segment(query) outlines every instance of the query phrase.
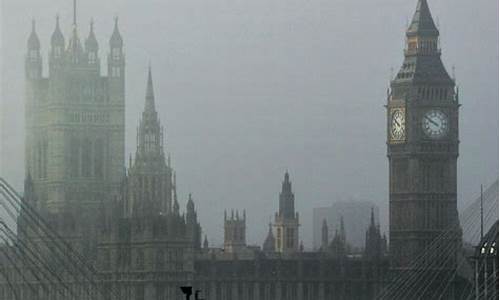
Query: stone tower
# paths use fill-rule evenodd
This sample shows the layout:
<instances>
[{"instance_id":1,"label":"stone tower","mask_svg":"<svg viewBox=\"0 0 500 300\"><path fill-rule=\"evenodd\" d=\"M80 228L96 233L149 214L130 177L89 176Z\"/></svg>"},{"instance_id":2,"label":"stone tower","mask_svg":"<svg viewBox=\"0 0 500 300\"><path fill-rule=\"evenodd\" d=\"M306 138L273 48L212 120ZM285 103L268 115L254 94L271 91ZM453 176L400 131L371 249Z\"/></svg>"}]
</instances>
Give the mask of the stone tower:
<instances>
[{"instance_id":1,"label":"stone tower","mask_svg":"<svg viewBox=\"0 0 500 300\"><path fill-rule=\"evenodd\" d=\"M227 212L225 210L224 215L224 250L229 253L236 252L240 251L246 247L246 213L244 210L241 218L238 211L232 211L230 217L227 216Z\"/></svg>"},{"instance_id":2,"label":"stone tower","mask_svg":"<svg viewBox=\"0 0 500 300\"><path fill-rule=\"evenodd\" d=\"M459 154L458 117L459 108L458 95L454 81L448 74L441 60L441 51L439 47L439 32L434 23L426 0L419 0L416 11L406 34L406 48L404 52L404 62L395 79L392 81L387 100L387 153L389 161L390 205L390 254L392 258L392 267L396 269L414 268L413 262L423 253L429 258L433 257L445 262L446 267L453 268L455 253L461 241L457 209L457 159ZM437 237L442 237L447 250L439 253L433 241Z\"/></svg>"},{"instance_id":3,"label":"stone tower","mask_svg":"<svg viewBox=\"0 0 500 300\"><path fill-rule=\"evenodd\" d=\"M378 259L382 258L386 251L386 239L381 234L379 225L375 223L374 211L372 207L370 219L370 225L367 230L366 233L364 256L365 257L373 259Z\"/></svg>"},{"instance_id":4,"label":"stone tower","mask_svg":"<svg viewBox=\"0 0 500 300\"><path fill-rule=\"evenodd\" d=\"M172 210L172 200L174 191L173 182L173 171L170 165L170 159L166 160L164 149L164 140L163 129L160 123L155 106L155 101L151 69L149 67L144 110L137 133L137 147L134 161L130 158L130 163L127 180L128 188L125 204L125 216L145 216L159 214L169 214Z\"/></svg>"},{"instance_id":5,"label":"stone tower","mask_svg":"<svg viewBox=\"0 0 500 300\"><path fill-rule=\"evenodd\" d=\"M321 250L324 251L327 249L329 241L329 237L328 236L329 232L328 225L326 219L323 219L322 228L322 235L321 246Z\"/></svg>"},{"instance_id":6,"label":"stone tower","mask_svg":"<svg viewBox=\"0 0 500 300\"><path fill-rule=\"evenodd\" d=\"M290 180L288 170L285 174L282 184L282 190L279 197L279 210L275 215L275 221L274 225L276 232L276 239L275 237L276 244L275 248L276 252L285 253L294 253L299 251L299 236L298 232L299 224L299 216L298 212L295 212L294 203L294 195L292 191L292 184Z\"/></svg>"},{"instance_id":7,"label":"stone tower","mask_svg":"<svg viewBox=\"0 0 500 300\"><path fill-rule=\"evenodd\" d=\"M67 43L61 31L58 17L52 36L48 59L48 73L44 76L40 42L36 34L34 21L29 39L25 64L26 78L26 141L25 145L26 167L25 174L30 174L38 208L51 213L58 213L70 207L79 207L80 212L91 215L100 202L117 195L119 184L123 176L124 156L124 107L125 103L124 74L125 61L123 51L123 43L116 23L110 43L110 54L108 58L108 76L102 76L100 69L99 47L95 37L93 24L91 24L88 37L83 44L80 40L75 15L72 31Z\"/></svg>"}]
</instances>

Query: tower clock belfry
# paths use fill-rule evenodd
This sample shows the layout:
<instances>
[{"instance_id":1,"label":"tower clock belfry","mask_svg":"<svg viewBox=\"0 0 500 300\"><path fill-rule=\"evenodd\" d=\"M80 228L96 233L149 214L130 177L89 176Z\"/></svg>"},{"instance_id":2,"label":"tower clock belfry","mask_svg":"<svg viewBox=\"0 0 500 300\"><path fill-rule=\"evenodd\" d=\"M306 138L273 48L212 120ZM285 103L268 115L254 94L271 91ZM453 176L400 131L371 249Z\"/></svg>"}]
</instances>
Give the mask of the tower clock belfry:
<instances>
[{"instance_id":1,"label":"tower clock belfry","mask_svg":"<svg viewBox=\"0 0 500 300\"><path fill-rule=\"evenodd\" d=\"M455 255L460 246L461 238L457 209L457 161L459 154L459 138L458 115L459 111L458 94L454 81L447 72L441 60L441 50L439 46L439 32L433 20L426 0L418 0L416 11L406 33L406 46L403 65L390 85L387 102L387 153L389 161L390 235L390 253L392 260L392 267L396 269L410 269L418 267L413 262L424 253L429 257L434 257L432 251L438 251L434 241L438 237L448 245L444 256L440 256L445 268L452 268L455 263Z\"/></svg>"}]
</instances>

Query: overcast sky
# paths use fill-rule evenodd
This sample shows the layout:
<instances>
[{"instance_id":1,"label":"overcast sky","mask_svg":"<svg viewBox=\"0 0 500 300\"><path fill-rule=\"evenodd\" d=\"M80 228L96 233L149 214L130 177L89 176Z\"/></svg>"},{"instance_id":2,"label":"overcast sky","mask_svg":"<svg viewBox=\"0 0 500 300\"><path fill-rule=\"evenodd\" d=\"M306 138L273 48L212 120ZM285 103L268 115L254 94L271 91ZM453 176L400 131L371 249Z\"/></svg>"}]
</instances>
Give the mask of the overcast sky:
<instances>
[{"instance_id":1,"label":"overcast sky","mask_svg":"<svg viewBox=\"0 0 500 300\"><path fill-rule=\"evenodd\" d=\"M107 53L114 15L118 15L126 53L127 155L135 150L136 125L143 107L148 61L152 63L157 107L167 134L167 147L178 175L179 192L184 206L188 193L193 193L202 227L212 243L222 243L223 208L247 209L248 243L261 244L267 232L267 223L278 207L278 197L285 168L290 171L296 198L296 206L302 218L301 237L308 248L312 242L312 211L314 207L329 205L333 202L352 199L369 200L379 205L384 229L387 223L388 197L388 163L386 155L385 98L392 67L396 73L402 63L405 27L414 11L417 0L131 0L117 1L87 0L79 2L78 21L80 36L87 37L89 21L93 16L103 64ZM451 74L453 65L461 92L460 145L458 188L460 209L479 193L479 185L492 183L498 176L498 0L429 0L429 4L440 29L444 63ZM2 0L1 15L2 102L0 119L0 173L21 190L24 174L24 55L32 17L36 19L45 62L57 12L61 15L61 25L66 37L71 27L72 0Z\"/></svg>"}]
</instances>

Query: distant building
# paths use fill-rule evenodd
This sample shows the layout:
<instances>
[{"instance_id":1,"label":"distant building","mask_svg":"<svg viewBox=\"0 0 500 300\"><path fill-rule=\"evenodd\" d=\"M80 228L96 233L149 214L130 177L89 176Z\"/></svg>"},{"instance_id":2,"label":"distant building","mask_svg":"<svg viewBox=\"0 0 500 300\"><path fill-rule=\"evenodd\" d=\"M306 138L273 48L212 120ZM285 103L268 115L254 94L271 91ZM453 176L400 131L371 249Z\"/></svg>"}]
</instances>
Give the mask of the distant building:
<instances>
[{"instance_id":1,"label":"distant building","mask_svg":"<svg viewBox=\"0 0 500 300\"><path fill-rule=\"evenodd\" d=\"M225 210L224 215L224 251L228 253L236 253L241 251L246 248L246 214L244 210L241 218L238 211L231 211L231 215L229 218Z\"/></svg>"},{"instance_id":2,"label":"distant building","mask_svg":"<svg viewBox=\"0 0 500 300\"><path fill-rule=\"evenodd\" d=\"M328 207L315 208L313 211L313 248L318 251L322 245L324 231L323 226L325 221L328 228L328 242L333 239L335 231L340 229L341 217L344 218L345 231L349 234L346 235L346 242L353 247L360 249L364 247L366 230L370 225L370 218L372 207L374 210L374 219L376 224L379 224L379 213L378 208L373 203L364 201L351 201L347 202L337 202Z\"/></svg>"},{"instance_id":3,"label":"distant building","mask_svg":"<svg viewBox=\"0 0 500 300\"><path fill-rule=\"evenodd\" d=\"M299 251L299 213L295 211L295 207L294 205L295 199L292 190L292 185L288 171L284 175L284 180L282 184L282 190L279 196L279 210L275 215L275 221L274 226L276 231L275 248L276 251L282 253L293 253Z\"/></svg>"}]
</instances>

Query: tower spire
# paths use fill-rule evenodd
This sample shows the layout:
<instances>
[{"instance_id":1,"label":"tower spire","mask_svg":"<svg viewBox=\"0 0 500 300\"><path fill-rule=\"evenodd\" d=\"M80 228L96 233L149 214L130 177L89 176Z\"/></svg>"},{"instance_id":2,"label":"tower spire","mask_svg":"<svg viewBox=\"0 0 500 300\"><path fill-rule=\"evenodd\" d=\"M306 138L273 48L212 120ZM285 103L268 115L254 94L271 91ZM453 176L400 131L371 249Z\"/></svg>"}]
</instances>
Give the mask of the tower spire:
<instances>
[{"instance_id":1,"label":"tower spire","mask_svg":"<svg viewBox=\"0 0 500 300\"><path fill-rule=\"evenodd\" d=\"M374 213L374 209L372 206L371 211L371 225L374 226L375 226Z\"/></svg>"},{"instance_id":2,"label":"tower spire","mask_svg":"<svg viewBox=\"0 0 500 300\"><path fill-rule=\"evenodd\" d=\"M427 0L418 0L417 7L409 27L408 26L407 35L410 36L418 35L423 36L438 36L439 32L434 22L428 5Z\"/></svg>"},{"instance_id":3,"label":"tower spire","mask_svg":"<svg viewBox=\"0 0 500 300\"><path fill-rule=\"evenodd\" d=\"M154 94L151 65L149 65L148 68L148 78L146 95L145 112L153 112L155 111Z\"/></svg>"},{"instance_id":4,"label":"tower spire","mask_svg":"<svg viewBox=\"0 0 500 300\"><path fill-rule=\"evenodd\" d=\"M77 25L77 5L76 0L73 0L73 26L76 27Z\"/></svg>"},{"instance_id":5,"label":"tower spire","mask_svg":"<svg viewBox=\"0 0 500 300\"><path fill-rule=\"evenodd\" d=\"M40 42L38 36L36 32L36 23L35 19L32 19L32 28L31 33L28 40L28 49L35 50L39 50L40 48Z\"/></svg>"}]
</instances>

